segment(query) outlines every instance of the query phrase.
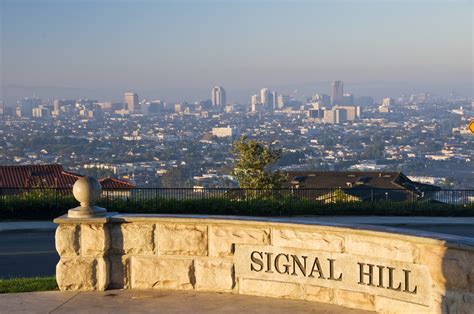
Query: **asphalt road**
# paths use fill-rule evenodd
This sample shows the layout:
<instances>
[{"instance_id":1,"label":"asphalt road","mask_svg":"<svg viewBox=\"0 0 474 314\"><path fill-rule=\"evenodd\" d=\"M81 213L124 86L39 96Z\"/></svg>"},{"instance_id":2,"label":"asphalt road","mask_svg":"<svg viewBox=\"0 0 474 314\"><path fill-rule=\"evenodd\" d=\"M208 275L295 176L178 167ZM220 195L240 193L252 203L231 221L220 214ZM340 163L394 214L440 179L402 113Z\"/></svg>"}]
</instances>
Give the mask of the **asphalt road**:
<instances>
[{"instance_id":1,"label":"asphalt road","mask_svg":"<svg viewBox=\"0 0 474 314\"><path fill-rule=\"evenodd\" d=\"M54 237L55 231L16 231L0 232L0 278L24 277L45 276L55 275L55 266L60 259L55 249Z\"/></svg>"},{"instance_id":2,"label":"asphalt road","mask_svg":"<svg viewBox=\"0 0 474 314\"><path fill-rule=\"evenodd\" d=\"M4 231L0 233L0 278L24 277L47 276L55 274L55 267L59 258L55 250L54 237L54 231ZM425 231L472 237L474 238L474 228L465 226L449 226L445 227L441 226L431 227L404 227L402 228L421 230Z\"/></svg>"}]
</instances>

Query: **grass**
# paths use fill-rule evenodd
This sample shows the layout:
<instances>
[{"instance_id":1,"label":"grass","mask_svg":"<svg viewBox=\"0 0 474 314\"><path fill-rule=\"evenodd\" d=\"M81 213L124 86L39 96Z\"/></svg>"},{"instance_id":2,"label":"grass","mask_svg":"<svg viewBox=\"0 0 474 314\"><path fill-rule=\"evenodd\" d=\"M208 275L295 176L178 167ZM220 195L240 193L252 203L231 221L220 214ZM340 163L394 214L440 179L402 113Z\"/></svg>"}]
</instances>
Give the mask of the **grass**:
<instances>
[{"instance_id":1,"label":"grass","mask_svg":"<svg viewBox=\"0 0 474 314\"><path fill-rule=\"evenodd\" d=\"M5 293L17 293L26 292L49 291L58 290L56 279L53 275L49 277L42 277L22 278L0 279L0 294Z\"/></svg>"}]
</instances>

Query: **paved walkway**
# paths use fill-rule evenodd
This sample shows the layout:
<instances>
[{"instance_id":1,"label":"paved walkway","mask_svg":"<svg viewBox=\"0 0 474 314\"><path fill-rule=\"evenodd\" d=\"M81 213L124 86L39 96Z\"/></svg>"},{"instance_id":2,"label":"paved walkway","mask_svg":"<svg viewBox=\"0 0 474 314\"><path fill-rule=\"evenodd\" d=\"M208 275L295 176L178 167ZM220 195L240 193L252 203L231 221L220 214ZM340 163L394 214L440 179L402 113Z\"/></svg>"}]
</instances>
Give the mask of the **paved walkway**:
<instances>
[{"instance_id":1,"label":"paved walkway","mask_svg":"<svg viewBox=\"0 0 474 314\"><path fill-rule=\"evenodd\" d=\"M293 219L299 221L303 219L313 222L351 224L363 224L389 226L463 226L474 226L474 217L423 217L401 216L299 216L295 217L273 217L273 219L277 220L281 219L287 221ZM0 222L0 231L29 230L54 230L57 226L51 221L26 221L4 222Z\"/></svg>"},{"instance_id":2,"label":"paved walkway","mask_svg":"<svg viewBox=\"0 0 474 314\"><path fill-rule=\"evenodd\" d=\"M227 293L215 293L180 291L148 290L141 291L136 290L112 290L103 292L42 292L7 294L0 294L0 313L142 313L267 313L271 314L284 313L346 313L350 314L361 313L370 313L365 311L351 309L335 305L303 301L238 295Z\"/></svg>"}]
</instances>

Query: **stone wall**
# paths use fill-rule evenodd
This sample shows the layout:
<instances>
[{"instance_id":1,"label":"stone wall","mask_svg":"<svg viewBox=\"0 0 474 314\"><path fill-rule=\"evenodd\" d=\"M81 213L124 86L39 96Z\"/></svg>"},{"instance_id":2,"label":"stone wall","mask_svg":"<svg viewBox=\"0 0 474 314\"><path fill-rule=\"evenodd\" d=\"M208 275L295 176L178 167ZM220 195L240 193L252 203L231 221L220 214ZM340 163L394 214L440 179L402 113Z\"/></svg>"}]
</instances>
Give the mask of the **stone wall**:
<instances>
[{"instance_id":1,"label":"stone wall","mask_svg":"<svg viewBox=\"0 0 474 314\"><path fill-rule=\"evenodd\" d=\"M56 247L61 259L57 266L57 279L60 290L100 290L117 288L134 289L161 289L211 291L315 301L387 313L415 312L420 313L474 313L474 243L460 237L432 238L422 237L417 234L390 233L379 230L363 230L355 226L317 225L276 221L271 219L205 218L187 216L177 217L154 215L110 215L104 218L86 219L72 219L64 217L57 218Z\"/></svg>"}]
</instances>

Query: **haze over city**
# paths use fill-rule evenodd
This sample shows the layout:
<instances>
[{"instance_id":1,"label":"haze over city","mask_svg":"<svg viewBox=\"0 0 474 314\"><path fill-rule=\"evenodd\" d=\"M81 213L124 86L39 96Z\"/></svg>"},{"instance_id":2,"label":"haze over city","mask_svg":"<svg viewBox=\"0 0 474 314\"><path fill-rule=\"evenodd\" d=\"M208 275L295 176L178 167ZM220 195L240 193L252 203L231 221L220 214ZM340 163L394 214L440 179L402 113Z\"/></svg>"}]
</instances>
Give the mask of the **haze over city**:
<instances>
[{"instance_id":1,"label":"haze over city","mask_svg":"<svg viewBox=\"0 0 474 314\"><path fill-rule=\"evenodd\" d=\"M1 0L1 101L14 101L29 96L44 98L91 98L115 101L122 100L123 91L132 90L149 99L160 98L169 101L191 101L208 98L210 86L225 85L229 102L249 103L249 96L265 86L297 98L309 97L318 92L330 94L330 82L342 78L356 95L370 95L377 99L422 91L445 96L453 92L467 96L472 96L472 1L466 1L183 1L21 1Z\"/></svg>"}]
</instances>

